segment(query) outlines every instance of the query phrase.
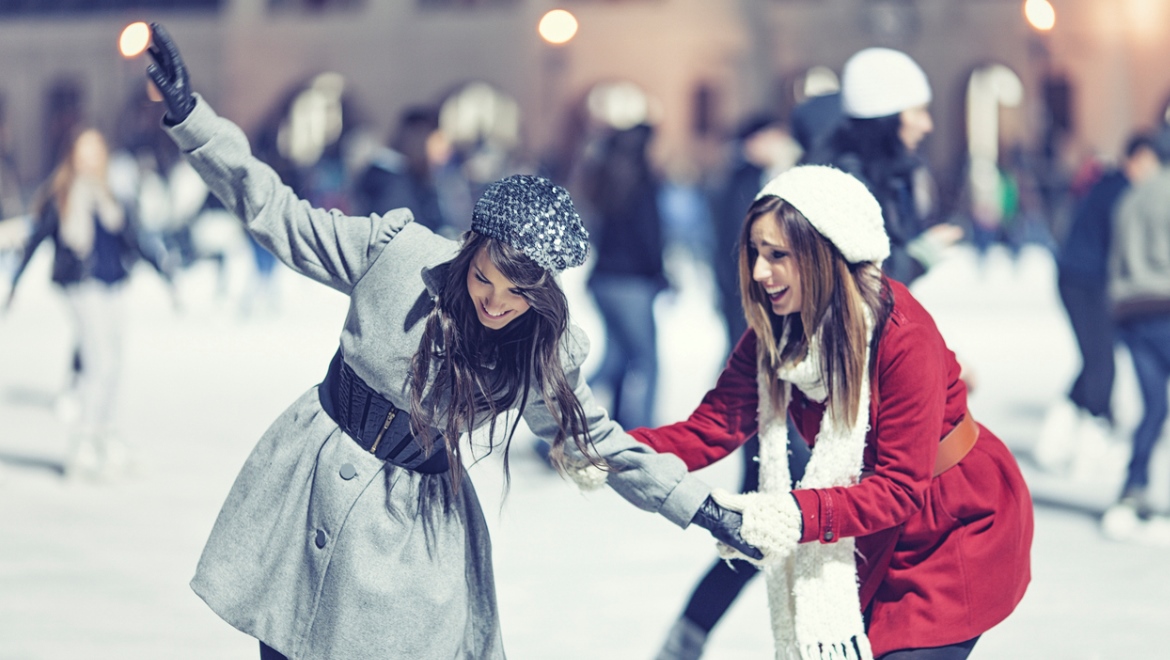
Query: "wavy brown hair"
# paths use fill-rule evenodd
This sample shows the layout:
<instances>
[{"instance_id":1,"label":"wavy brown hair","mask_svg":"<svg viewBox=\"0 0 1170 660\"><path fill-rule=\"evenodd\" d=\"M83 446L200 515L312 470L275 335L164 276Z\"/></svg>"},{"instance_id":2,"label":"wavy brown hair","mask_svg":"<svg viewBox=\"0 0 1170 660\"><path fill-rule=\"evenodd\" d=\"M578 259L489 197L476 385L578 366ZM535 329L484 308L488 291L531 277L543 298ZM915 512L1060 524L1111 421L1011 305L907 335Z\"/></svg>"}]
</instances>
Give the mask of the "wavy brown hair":
<instances>
[{"instance_id":1,"label":"wavy brown hair","mask_svg":"<svg viewBox=\"0 0 1170 660\"><path fill-rule=\"evenodd\" d=\"M466 232L460 252L448 263L441 291L428 317L422 337L411 364L411 428L428 454L434 443L432 428L437 428L443 437L452 472L452 483L457 489L463 474L459 436L475 428L487 416L492 453L498 415L515 408L517 419L507 430L503 444L506 484L508 479L508 450L526 404L530 389L535 387L558 425L557 433L551 442L550 461L563 472L565 444L569 438L591 463L605 467L591 443L586 415L564 372L561 359L562 340L569 328L568 300L551 273L508 244L473 232ZM499 330L487 329L479 320L467 288L468 267L481 249L527 301L530 309ZM423 403L423 395L433 374L428 405Z\"/></svg>"},{"instance_id":2,"label":"wavy brown hair","mask_svg":"<svg viewBox=\"0 0 1170 660\"><path fill-rule=\"evenodd\" d=\"M874 331L869 346L876 347L892 307L892 299L879 267L871 262L849 263L834 244L817 231L795 207L779 197L768 195L756 200L748 210L741 230L739 256L740 291L747 322L757 336L757 362L761 372L775 374L781 364L798 361L806 356L813 336L820 334L821 369L832 406L828 411L841 422L852 425L860 412L860 396L865 369L872 365L876 351L870 351L870 364L866 364L867 334L866 308L874 321ZM758 251L751 247L750 232L756 221L775 221L786 237L800 277L801 308L798 313L781 316L774 313L763 289L751 276ZM776 377L768 381L772 400L778 410L784 410L786 393Z\"/></svg>"}]
</instances>

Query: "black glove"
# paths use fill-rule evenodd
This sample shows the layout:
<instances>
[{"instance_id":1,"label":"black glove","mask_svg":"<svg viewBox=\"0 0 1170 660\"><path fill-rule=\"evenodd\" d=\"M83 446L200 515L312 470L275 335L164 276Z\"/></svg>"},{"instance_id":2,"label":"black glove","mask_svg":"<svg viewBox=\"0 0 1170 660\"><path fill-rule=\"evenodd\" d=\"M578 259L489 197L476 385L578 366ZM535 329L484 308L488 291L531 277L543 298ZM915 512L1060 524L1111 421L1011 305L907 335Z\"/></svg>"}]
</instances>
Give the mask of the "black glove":
<instances>
[{"instance_id":1,"label":"black glove","mask_svg":"<svg viewBox=\"0 0 1170 660\"><path fill-rule=\"evenodd\" d=\"M187 118L195 106L196 102L191 90L188 74L177 47L166 30L159 23L151 23L152 39L148 51L155 63L147 66L147 73L162 96L167 109L164 121L170 125L175 125Z\"/></svg>"},{"instance_id":2,"label":"black glove","mask_svg":"<svg viewBox=\"0 0 1170 660\"><path fill-rule=\"evenodd\" d=\"M744 541L740 534L740 529L742 525L742 514L733 510L722 507L712 498L708 496L694 516L691 522L710 531L713 536L721 542L756 560L763 560L763 554L760 550Z\"/></svg>"}]
</instances>

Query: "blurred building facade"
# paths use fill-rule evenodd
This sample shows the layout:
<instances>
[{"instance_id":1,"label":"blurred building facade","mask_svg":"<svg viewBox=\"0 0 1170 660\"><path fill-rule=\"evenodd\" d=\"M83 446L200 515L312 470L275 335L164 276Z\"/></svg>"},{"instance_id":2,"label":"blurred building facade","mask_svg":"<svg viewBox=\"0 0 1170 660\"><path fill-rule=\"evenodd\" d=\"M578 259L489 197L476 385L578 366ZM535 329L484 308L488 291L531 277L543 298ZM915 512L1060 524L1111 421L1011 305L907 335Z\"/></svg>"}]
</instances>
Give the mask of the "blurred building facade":
<instances>
[{"instance_id":1,"label":"blurred building facade","mask_svg":"<svg viewBox=\"0 0 1170 660\"><path fill-rule=\"evenodd\" d=\"M1022 0L493 0L99 0L89 2L0 0L0 108L8 145L24 181L37 181L52 161L53 123L80 119L111 130L144 83L144 59L122 60L115 47L120 29L132 20L164 21L184 51L196 88L221 112L253 134L288 97L290 89L325 72L338 72L371 131L381 137L406 105L441 102L472 83L486 83L503 101L511 144L528 162L572 151L589 93L599 85L624 84L643 91L645 111L657 125L659 157L711 161L725 132L746 114L766 108L785 114L800 98L807 71L818 65L837 72L850 54L871 44L900 48L922 63L934 86L936 130L928 151L943 178L960 179L969 154L972 75L995 64L1014 73L1023 95L1013 109L990 105L997 118L993 143L1042 150L1042 140L1060 148L1056 157L1072 161L1093 153L1116 153L1130 131L1164 121L1170 92L1170 3L1159 0L1061 0L1054 30L1040 34L1025 21ZM574 39L559 47L544 42L535 29L543 13L558 7L572 11L580 25Z\"/></svg>"}]
</instances>

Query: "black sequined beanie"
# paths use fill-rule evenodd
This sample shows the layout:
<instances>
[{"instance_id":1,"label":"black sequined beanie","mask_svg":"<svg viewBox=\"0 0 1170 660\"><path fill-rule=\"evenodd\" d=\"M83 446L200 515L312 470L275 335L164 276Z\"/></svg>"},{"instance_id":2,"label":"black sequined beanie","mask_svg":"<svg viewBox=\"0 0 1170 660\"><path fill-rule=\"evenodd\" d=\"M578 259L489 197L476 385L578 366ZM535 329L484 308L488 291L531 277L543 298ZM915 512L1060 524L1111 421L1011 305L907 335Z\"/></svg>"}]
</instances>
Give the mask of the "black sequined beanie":
<instances>
[{"instance_id":1,"label":"black sequined beanie","mask_svg":"<svg viewBox=\"0 0 1170 660\"><path fill-rule=\"evenodd\" d=\"M579 266L585 262L589 248L589 238L567 190L542 177L527 175L514 175L492 183L478 200L474 208L471 227L473 231L508 244L519 250L545 269L557 274L567 268Z\"/></svg>"}]
</instances>

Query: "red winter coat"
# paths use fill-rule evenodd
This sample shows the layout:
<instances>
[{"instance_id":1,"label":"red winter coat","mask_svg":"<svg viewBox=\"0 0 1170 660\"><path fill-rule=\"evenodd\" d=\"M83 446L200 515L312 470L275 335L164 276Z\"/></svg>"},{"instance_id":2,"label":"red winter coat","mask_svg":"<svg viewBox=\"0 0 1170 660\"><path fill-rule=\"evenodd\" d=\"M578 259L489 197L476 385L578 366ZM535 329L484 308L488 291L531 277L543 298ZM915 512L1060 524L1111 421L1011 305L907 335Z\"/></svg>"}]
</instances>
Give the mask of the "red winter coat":
<instances>
[{"instance_id":1,"label":"red winter coat","mask_svg":"<svg viewBox=\"0 0 1170 660\"><path fill-rule=\"evenodd\" d=\"M972 639L1004 619L1019 602L1030 579L1030 551L1033 529L1031 498L1014 459L1002 441L981 425L978 442L960 463L932 479L938 443L962 418L967 409L967 394L958 363L929 315L902 284L887 279L895 304L876 351L876 401L872 402L863 469L875 473L852 487L794 490L803 518L803 542L834 542L843 536L856 537L862 606L867 615L869 637L875 657L894 650L942 646ZM726 456L757 432L757 397L756 337L750 329L737 345L717 383L687 421L654 429L637 429L631 434L660 452L677 453L693 471ZM814 445L824 408L796 390L788 410L804 438ZM888 570L874 569L875 559L896 539Z\"/></svg>"}]
</instances>

